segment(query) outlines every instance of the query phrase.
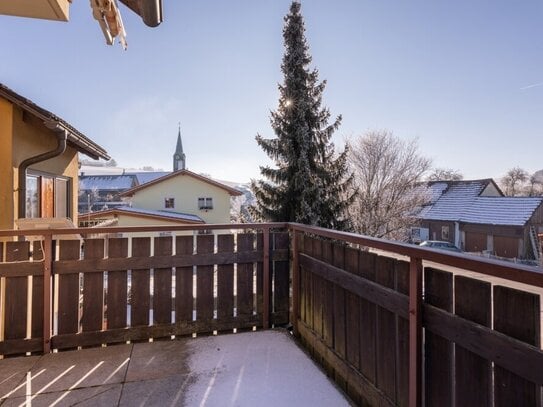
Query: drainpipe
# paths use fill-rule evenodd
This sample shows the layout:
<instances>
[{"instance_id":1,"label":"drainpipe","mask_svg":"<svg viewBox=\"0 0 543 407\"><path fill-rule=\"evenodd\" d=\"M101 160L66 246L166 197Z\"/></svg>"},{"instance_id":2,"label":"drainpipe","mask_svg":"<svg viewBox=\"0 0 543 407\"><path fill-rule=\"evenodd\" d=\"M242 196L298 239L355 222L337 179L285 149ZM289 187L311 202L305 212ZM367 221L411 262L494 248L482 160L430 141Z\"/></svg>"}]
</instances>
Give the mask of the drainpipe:
<instances>
[{"instance_id":1,"label":"drainpipe","mask_svg":"<svg viewBox=\"0 0 543 407\"><path fill-rule=\"evenodd\" d=\"M58 146L53 150L28 158L21 162L18 168L19 172L18 185L18 218L26 218L26 176L28 167L34 164L45 161L63 154L66 148L68 132L64 127L60 126L58 122L45 122L46 126L54 131L58 139Z\"/></svg>"}]
</instances>

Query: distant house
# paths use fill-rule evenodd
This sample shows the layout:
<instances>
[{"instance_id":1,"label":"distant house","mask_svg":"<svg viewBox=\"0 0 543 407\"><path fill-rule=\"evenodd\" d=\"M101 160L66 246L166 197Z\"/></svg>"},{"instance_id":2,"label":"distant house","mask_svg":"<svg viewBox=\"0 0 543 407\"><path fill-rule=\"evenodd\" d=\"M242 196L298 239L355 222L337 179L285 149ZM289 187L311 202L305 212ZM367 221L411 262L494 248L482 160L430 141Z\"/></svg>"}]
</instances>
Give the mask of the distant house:
<instances>
[{"instance_id":1,"label":"distant house","mask_svg":"<svg viewBox=\"0 0 543 407\"><path fill-rule=\"evenodd\" d=\"M243 195L240 191L236 189L185 169L182 169L124 192L120 195L129 199L132 207L148 210L195 214L206 223L230 223L231 197Z\"/></svg>"},{"instance_id":2,"label":"distant house","mask_svg":"<svg viewBox=\"0 0 543 407\"><path fill-rule=\"evenodd\" d=\"M77 225L78 155L79 151L94 159L110 159L106 151L64 120L15 92L4 85L0 83L0 170L0 229L14 229L18 218L70 218Z\"/></svg>"},{"instance_id":3,"label":"distant house","mask_svg":"<svg viewBox=\"0 0 543 407\"><path fill-rule=\"evenodd\" d=\"M80 213L90 212L98 210L127 205L120 198L121 193L138 185L137 179L132 175L103 175L101 176L79 176L79 201L78 208Z\"/></svg>"},{"instance_id":4,"label":"distant house","mask_svg":"<svg viewBox=\"0 0 543 407\"><path fill-rule=\"evenodd\" d=\"M419 227L412 230L420 240L443 240L448 241L468 252L490 253L500 257L538 259L539 255L537 234L543 231L543 197L505 197L499 188L491 178L482 180L450 181L440 181L432 182L427 185L430 192L430 202L418 213Z\"/></svg>"},{"instance_id":5,"label":"distant house","mask_svg":"<svg viewBox=\"0 0 543 407\"><path fill-rule=\"evenodd\" d=\"M243 195L239 190L205 176L197 174L186 169L186 158L182 148L181 135L179 130L176 147L173 157L173 172L124 172L120 175L81 176L81 184L86 188L79 196L84 199L86 195L97 195L99 204L90 208L97 211L89 212L84 201L80 201L81 213L81 226L115 223L120 226L132 226L205 223L230 223L231 198Z\"/></svg>"}]
</instances>

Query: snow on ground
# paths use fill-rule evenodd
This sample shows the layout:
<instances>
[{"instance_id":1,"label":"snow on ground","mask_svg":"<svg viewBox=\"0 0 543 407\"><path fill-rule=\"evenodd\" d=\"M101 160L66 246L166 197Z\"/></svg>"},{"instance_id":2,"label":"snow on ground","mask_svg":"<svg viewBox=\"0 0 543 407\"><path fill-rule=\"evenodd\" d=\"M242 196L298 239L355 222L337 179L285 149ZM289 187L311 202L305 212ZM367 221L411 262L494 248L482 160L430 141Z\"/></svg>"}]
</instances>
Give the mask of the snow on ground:
<instances>
[{"instance_id":1,"label":"snow on ground","mask_svg":"<svg viewBox=\"0 0 543 407\"><path fill-rule=\"evenodd\" d=\"M348 402L333 384L308 356L303 352L286 331L275 331L271 330L200 338L196 341L189 342L189 364L192 377L184 396L184 404L188 406L299 406L349 406Z\"/></svg>"}]
</instances>

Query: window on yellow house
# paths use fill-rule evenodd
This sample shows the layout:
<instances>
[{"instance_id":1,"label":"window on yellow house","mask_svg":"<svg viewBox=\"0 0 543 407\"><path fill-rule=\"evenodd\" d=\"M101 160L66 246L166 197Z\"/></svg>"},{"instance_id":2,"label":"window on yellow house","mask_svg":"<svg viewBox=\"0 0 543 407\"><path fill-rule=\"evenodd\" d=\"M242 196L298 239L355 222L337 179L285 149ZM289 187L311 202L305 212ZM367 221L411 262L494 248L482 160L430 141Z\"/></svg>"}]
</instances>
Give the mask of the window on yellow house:
<instances>
[{"instance_id":1,"label":"window on yellow house","mask_svg":"<svg viewBox=\"0 0 543 407\"><path fill-rule=\"evenodd\" d=\"M213 201L211 197L202 197L198 198L198 208L201 210L206 210L213 209Z\"/></svg>"},{"instance_id":2,"label":"window on yellow house","mask_svg":"<svg viewBox=\"0 0 543 407\"><path fill-rule=\"evenodd\" d=\"M34 218L71 217L71 203L70 199L71 191L71 182L70 178L38 173L32 173L27 175L26 182L26 193L25 218Z\"/></svg>"}]
</instances>

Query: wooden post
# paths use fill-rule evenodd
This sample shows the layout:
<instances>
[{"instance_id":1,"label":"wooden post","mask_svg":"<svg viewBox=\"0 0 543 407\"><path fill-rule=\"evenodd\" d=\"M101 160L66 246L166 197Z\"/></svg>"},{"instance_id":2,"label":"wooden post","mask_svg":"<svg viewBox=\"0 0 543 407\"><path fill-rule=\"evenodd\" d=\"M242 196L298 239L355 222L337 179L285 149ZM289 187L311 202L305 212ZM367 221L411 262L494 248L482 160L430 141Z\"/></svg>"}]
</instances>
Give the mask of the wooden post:
<instances>
[{"instance_id":1,"label":"wooden post","mask_svg":"<svg viewBox=\"0 0 543 407\"><path fill-rule=\"evenodd\" d=\"M50 352L51 348L51 330L52 300L51 291L52 279L53 247L52 234L46 234L44 237L44 261L43 290L44 290L43 297L43 353L46 354Z\"/></svg>"},{"instance_id":2,"label":"wooden post","mask_svg":"<svg viewBox=\"0 0 543 407\"><path fill-rule=\"evenodd\" d=\"M299 279L299 266L298 243L298 238L299 236L296 230L293 230L292 251L292 307L292 313L291 322L293 326L294 335L298 336L299 332L298 331L299 305L300 288Z\"/></svg>"},{"instance_id":3,"label":"wooden post","mask_svg":"<svg viewBox=\"0 0 543 407\"><path fill-rule=\"evenodd\" d=\"M421 315L422 311L422 260L419 258L411 257L410 263L409 286L409 407L419 407L422 403L422 321Z\"/></svg>"},{"instance_id":4,"label":"wooden post","mask_svg":"<svg viewBox=\"0 0 543 407\"><path fill-rule=\"evenodd\" d=\"M269 321L270 313L270 263L269 259L270 245L270 228L266 226L263 230L263 329L268 329L270 325Z\"/></svg>"}]
</instances>

